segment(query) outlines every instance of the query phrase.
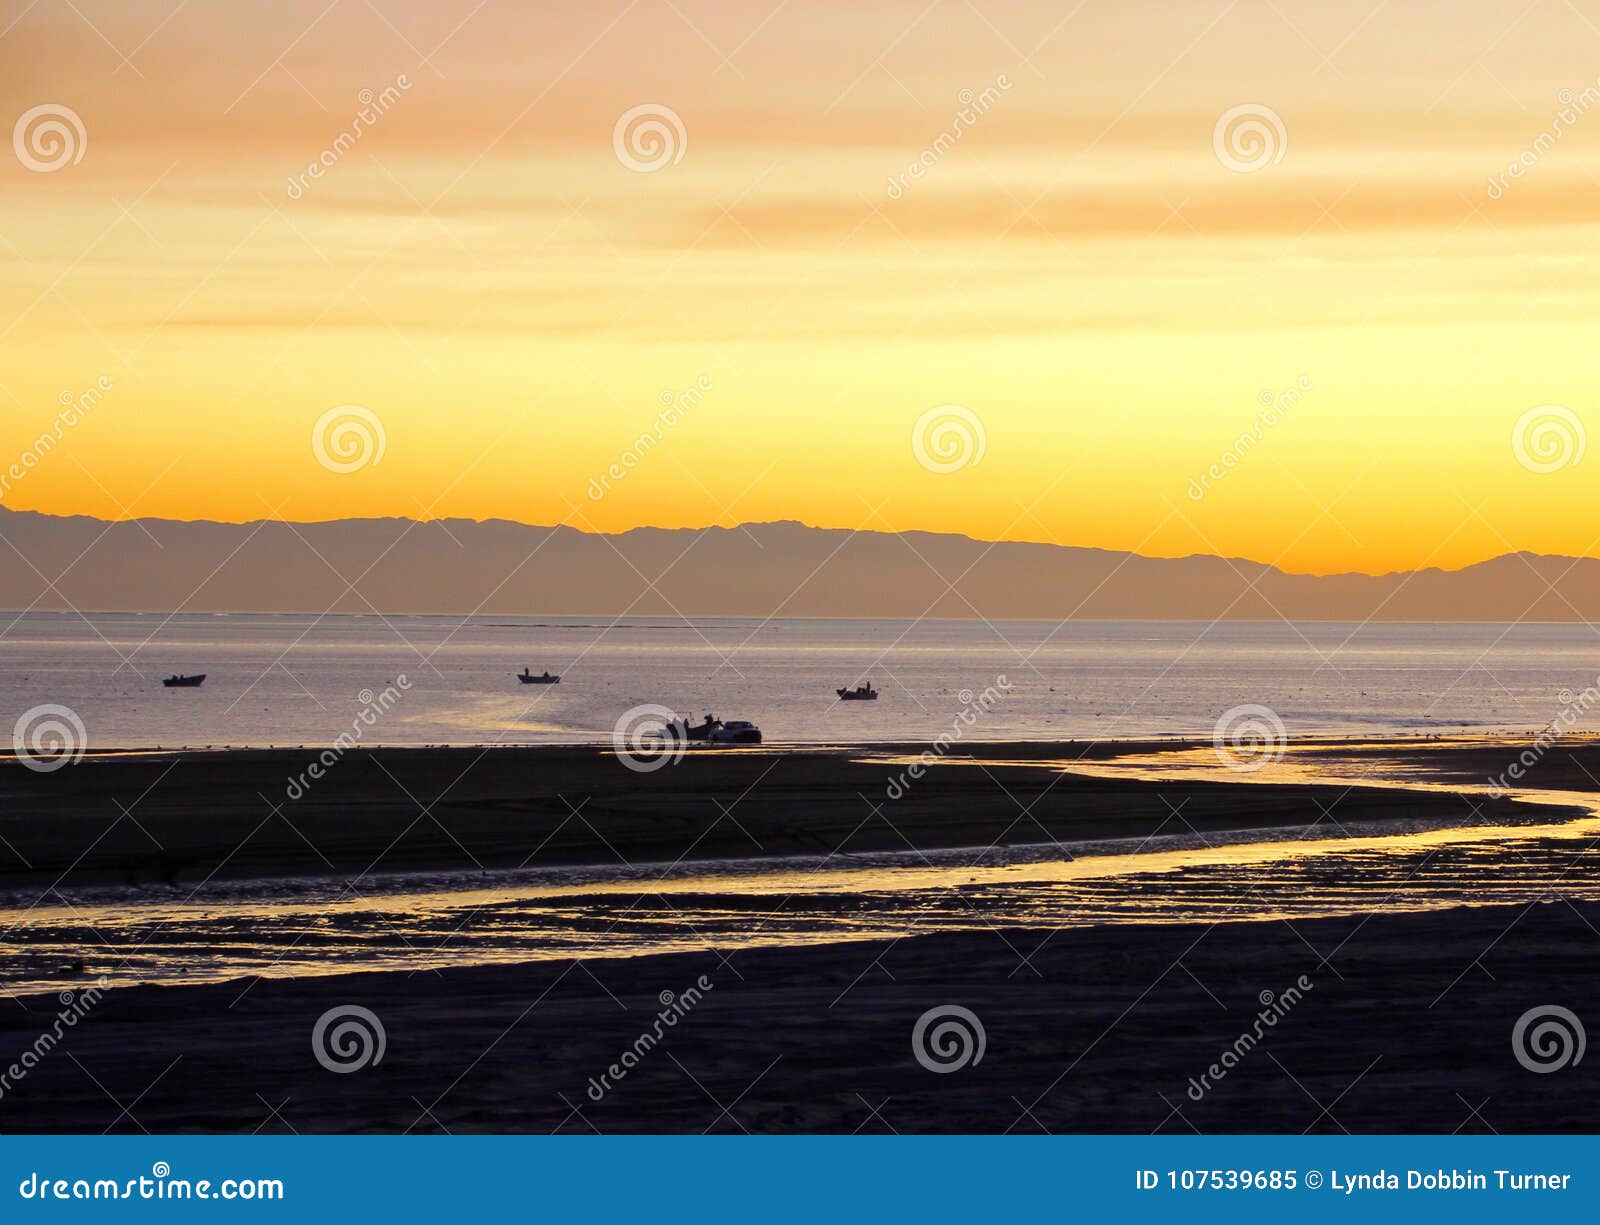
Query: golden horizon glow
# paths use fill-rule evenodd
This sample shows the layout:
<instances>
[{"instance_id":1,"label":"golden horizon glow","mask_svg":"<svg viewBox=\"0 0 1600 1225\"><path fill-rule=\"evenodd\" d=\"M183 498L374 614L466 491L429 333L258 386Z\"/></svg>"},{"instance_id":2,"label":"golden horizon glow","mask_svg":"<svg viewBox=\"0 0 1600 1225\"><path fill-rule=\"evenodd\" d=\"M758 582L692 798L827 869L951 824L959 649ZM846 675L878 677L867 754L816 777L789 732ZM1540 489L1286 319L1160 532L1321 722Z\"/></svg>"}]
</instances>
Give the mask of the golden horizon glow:
<instances>
[{"instance_id":1,"label":"golden horizon glow","mask_svg":"<svg viewBox=\"0 0 1600 1225\"><path fill-rule=\"evenodd\" d=\"M1600 556L1600 535L1582 512L1599 459L1540 473L1517 461L1511 434L1529 409L1558 404L1598 431L1594 190L1600 181L1599 24L1567 5L1537 6L1520 18L1479 2L1433 12L1291 4L892 6L605 5L559 15L345 0L201 10L142 0L49 7L11 0L0 11L0 90L7 127L41 103L71 107L88 133L81 161L46 174L0 148L0 468L26 450L71 397L107 378L105 396L0 502L51 513L244 521L388 516L494 518L606 531L789 519L825 527L939 531L1175 556L1222 553L1314 574L1461 567L1509 551ZM1270 107L1284 123L1283 158L1250 174L1227 168L1212 147L1217 118L1241 103ZM650 174L628 169L612 148L617 117L641 103L669 106L683 121L682 158ZM313 424L338 404L365 405L383 424L382 462L339 474L313 457ZM983 423L982 461L946 474L918 463L910 439L921 414L953 403ZM703 395L597 500L590 486L657 424L663 405L703 380ZM1190 488L1297 381L1304 391L1198 499ZM305 173L387 86L384 110L315 180ZM1490 188L1525 153L1524 173ZM937 148L920 179L907 166Z\"/></svg>"}]
</instances>

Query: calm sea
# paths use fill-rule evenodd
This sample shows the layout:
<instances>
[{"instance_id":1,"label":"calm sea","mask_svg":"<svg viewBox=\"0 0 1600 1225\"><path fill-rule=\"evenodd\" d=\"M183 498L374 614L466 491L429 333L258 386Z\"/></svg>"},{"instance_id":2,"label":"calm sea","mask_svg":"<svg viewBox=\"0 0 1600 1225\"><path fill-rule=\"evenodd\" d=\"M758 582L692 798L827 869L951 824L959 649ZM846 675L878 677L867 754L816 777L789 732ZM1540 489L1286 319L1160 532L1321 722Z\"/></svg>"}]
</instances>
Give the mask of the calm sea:
<instances>
[{"instance_id":1,"label":"calm sea","mask_svg":"<svg viewBox=\"0 0 1600 1225\"><path fill-rule=\"evenodd\" d=\"M65 704L82 718L91 747L318 744L346 733L365 706L403 676L410 688L361 735L364 743L575 743L607 740L622 713L641 703L758 722L770 743L824 743L927 739L949 730L965 710L964 739L1209 735L1223 711L1250 702L1276 711L1290 735L1538 728L1600 672L1600 627L1577 625L1091 622L670 619L581 617L427 617L29 613L0 615L0 716L11 722L39 703ZM839 703L833 690L869 678L882 694L877 702ZM160 677L176 671L208 674L201 690L163 690ZM561 674L560 686L523 686L513 674L524 666Z\"/></svg>"}]
</instances>

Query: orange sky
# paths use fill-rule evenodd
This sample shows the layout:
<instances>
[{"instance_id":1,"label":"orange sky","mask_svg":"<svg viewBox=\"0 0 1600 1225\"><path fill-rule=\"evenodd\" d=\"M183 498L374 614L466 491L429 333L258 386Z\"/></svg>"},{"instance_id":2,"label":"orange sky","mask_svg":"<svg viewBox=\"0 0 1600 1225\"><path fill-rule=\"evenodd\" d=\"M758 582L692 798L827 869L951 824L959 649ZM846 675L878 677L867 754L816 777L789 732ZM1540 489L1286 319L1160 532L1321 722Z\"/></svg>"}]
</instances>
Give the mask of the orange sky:
<instances>
[{"instance_id":1,"label":"orange sky","mask_svg":"<svg viewBox=\"0 0 1600 1225\"><path fill-rule=\"evenodd\" d=\"M607 0L567 12L377 0L260 4L2 0L0 106L8 127L36 106L69 107L85 136L58 169L19 129L0 163L0 469L57 428L62 403L104 379L110 390L1 491L0 505L65 513L254 519L377 515L499 517L600 529L790 518L831 526L938 530L1173 554L1220 551L1313 572L1461 565L1505 550L1600 554L1587 506L1600 456L1576 463L1586 422L1600 419L1594 247L1600 168L1600 20L1571 5L1226 3L778 5ZM355 404L382 430L382 458L342 472L318 461L312 430L328 411ZM642 104L670 108L680 126L659 169L631 169L613 141L618 117ZM1268 108L1279 123L1259 170L1235 169L1255 151L1216 143L1218 118L1242 104ZM912 444L917 421L944 404L961 406L952 472ZM1543 404L1565 409L1531 463L1517 423ZM363 89L390 99L359 125Z\"/></svg>"}]
</instances>

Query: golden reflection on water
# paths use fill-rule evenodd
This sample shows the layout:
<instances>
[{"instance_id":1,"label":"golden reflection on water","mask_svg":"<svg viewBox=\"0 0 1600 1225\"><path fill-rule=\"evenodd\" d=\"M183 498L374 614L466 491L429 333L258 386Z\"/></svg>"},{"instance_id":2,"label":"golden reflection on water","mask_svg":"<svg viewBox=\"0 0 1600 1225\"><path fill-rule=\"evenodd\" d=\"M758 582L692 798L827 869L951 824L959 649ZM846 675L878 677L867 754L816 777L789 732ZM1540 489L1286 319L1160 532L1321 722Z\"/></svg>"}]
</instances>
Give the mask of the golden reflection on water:
<instances>
[{"instance_id":1,"label":"golden reflection on water","mask_svg":"<svg viewBox=\"0 0 1600 1225\"><path fill-rule=\"evenodd\" d=\"M1398 819L1200 834L1176 824L1156 837L1015 847L650 866L365 878L358 886L337 880L249 882L221 886L203 896L80 896L14 913L3 977L13 990L54 987L43 967L88 954L98 969L115 960L114 981L205 981L251 974L314 974L590 956L630 956L702 948L827 943L999 926L1050 928L1102 924L1248 921L1423 909L1590 894L1600 887L1572 868L1600 833L1600 796L1560 790L1526 790L1510 797L1518 804L1564 807L1575 815L1567 821L1536 815L1528 823L1486 822L1475 806L1463 803L1461 819ZM1314 743L1292 746L1282 759L1248 772L1225 768L1210 747L1147 753L1108 761L943 758L934 769L1023 767L1154 782L1287 783L1484 795L1489 785L1420 778L1409 764ZM899 767L918 758L868 755L869 760Z\"/></svg>"},{"instance_id":2,"label":"golden reflection on water","mask_svg":"<svg viewBox=\"0 0 1600 1225\"><path fill-rule=\"evenodd\" d=\"M1066 863L1017 864L986 875L975 869L972 880L1067 881L1171 871L1192 866L1225 864L1242 866L1286 859L1368 852L1410 856L1425 850L1460 844L1544 838L1580 839L1600 837L1600 796L1564 790L1521 789L1505 797L1518 804L1573 809L1573 818L1543 823L1490 824L1475 817L1476 808L1464 807L1460 824L1443 817L1430 820L1426 828L1397 828L1399 821L1367 822L1362 828L1382 830L1355 836L1317 837L1349 828L1330 819L1307 826L1284 827L1285 838L1265 842L1241 840L1239 833L1217 832L1201 836L1209 845L1176 849L1151 848L1123 855L1085 855ZM1286 745L1283 757L1246 770L1224 765L1214 748L1183 748L1124 756L1108 761L945 757L929 768L1053 768L1065 774L1159 783L1206 781L1228 784L1290 784L1489 796L1490 785L1421 778L1426 768L1388 758L1342 755L1325 744ZM948 874L907 868L885 877L887 887L929 887ZM862 759L902 768L923 759L916 756L885 755Z\"/></svg>"},{"instance_id":3,"label":"golden reflection on water","mask_svg":"<svg viewBox=\"0 0 1600 1225\"><path fill-rule=\"evenodd\" d=\"M1468 823L1399 830L1394 819L1362 824L1359 835L1329 821L1318 831L1299 826L1242 833L1221 831L1191 835L1205 845L1170 847L1171 837L1128 838L1111 845L1133 844L1131 850L1104 852L1105 841L1054 843L1065 858L994 865L940 862L949 852L865 857L843 853L794 861L755 861L744 871L727 864L681 865L679 873L611 879L569 879L483 888L464 886L449 889L451 907L490 907L521 901L650 895L705 895L766 897L798 893L824 895L937 890L977 885L1061 884L1168 873L1211 866L1247 867L1281 861L1368 853L1406 856L1454 845L1543 838L1576 839L1600 837L1600 799L1574 792L1542 790L1517 793L1512 799L1522 804L1567 806L1582 814L1561 822L1505 824ZM1486 792L1488 787L1323 774L1314 764L1288 759L1249 773L1227 770L1209 750L1121 760L1117 763L984 761L984 765L1058 766L1065 773L1155 781L1188 781L1211 774L1220 782L1293 783L1437 791L1456 794ZM407 913L438 901L438 888L363 894L341 904L391 914ZM281 902L229 905L229 914L271 913ZM1464 822L1470 822L1472 810L1463 808Z\"/></svg>"}]
</instances>

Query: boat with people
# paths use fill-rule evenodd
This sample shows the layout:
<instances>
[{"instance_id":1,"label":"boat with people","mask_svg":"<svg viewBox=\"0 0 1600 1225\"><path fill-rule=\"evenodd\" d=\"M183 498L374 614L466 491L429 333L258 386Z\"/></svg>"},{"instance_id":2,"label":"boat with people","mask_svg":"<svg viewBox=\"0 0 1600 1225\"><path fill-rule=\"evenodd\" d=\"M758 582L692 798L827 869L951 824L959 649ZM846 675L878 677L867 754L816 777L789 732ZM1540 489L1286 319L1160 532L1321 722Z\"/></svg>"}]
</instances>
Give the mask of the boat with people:
<instances>
[{"instance_id":1,"label":"boat with people","mask_svg":"<svg viewBox=\"0 0 1600 1225\"><path fill-rule=\"evenodd\" d=\"M535 675L525 666L522 672L516 675L520 682L524 684L559 684L562 677L551 673L547 670L539 675Z\"/></svg>"},{"instance_id":2,"label":"boat with people","mask_svg":"<svg viewBox=\"0 0 1600 1225\"><path fill-rule=\"evenodd\" d=\"M162 683L164 687L173 688L198 688L205 680L207 674L199 674L191 675L175 674L163 679Z\"/></svg>"},{"instance_id":3,"label":"boat with people","mask_svg":"<svg viewBox=\"0 0 1600 1225\"><path fill-rule=\"evenodd\" d=\"M665 734L670 738L686 741L709 741L715 732L723 726L722 722L709 712L701 724L691 724L686 716L680 716L667 726Z\"/></svg>"},{"instance_id":4,"label":"boat with people","mask_svg":"<svg viewBox=\"0 0 1600 1225\"><path fill-rule=\"evenodd\" d=\"M840 701L853 701L876 700L879 696L869 680L853 689L841 688L835 690Z\"/></svg>"},{"instance_id":5,"label":"boat with people","mask_svg":"<svg viewBox=\"0 0 1600 1225\"><path fill-rule=\"evenodd\" d=\"M724 723L710 733L710 742L714 744L762 744L762 734L758 726L749 721L733 720Z\"/></svg>"}]
</instances>

